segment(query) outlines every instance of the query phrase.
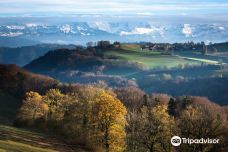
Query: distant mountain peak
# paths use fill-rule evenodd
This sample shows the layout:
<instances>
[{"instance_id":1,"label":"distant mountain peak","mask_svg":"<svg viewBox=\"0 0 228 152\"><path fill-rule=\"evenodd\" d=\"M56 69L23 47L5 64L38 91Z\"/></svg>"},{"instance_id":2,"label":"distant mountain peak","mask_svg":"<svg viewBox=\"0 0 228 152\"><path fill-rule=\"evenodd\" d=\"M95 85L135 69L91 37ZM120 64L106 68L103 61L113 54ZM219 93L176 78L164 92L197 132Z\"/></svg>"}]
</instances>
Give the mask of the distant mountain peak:
<instances>
[{"instance_id":1,"label":"distant mountain peak","mask_svg":"<svg viewBox=\"0 0 228 152\"><path fill-rule=\"evenodd\" d=\"M92 22L82 22L50 24L42 24L32 23L20 24L16 24L0 25L0 46L8 46L3 39L8 38L16 38L19 42L21 38L24 40L45 43L85 44L90 41L108 40L124 42L137 42L141 41L162 42L171 42L169 43L178 42L195 41L199 42L203 41L218 42L223 42L228 40L228 27L225 23L215 24L207 23L209 24L191 24L187 23L183 24L163 24L153 23L149 21L141 22L107 22L96 21ZM22 40L21 45L25 44Z\"/></svg>"}]
</instances>

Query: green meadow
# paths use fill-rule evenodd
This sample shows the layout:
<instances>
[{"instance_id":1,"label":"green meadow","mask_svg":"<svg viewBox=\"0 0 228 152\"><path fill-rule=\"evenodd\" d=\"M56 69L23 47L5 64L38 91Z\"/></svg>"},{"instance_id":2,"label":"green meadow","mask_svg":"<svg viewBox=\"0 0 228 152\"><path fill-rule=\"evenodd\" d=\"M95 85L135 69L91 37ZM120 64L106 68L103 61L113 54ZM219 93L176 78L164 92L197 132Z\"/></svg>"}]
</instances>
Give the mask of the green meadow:
<instances>
[{"instance_id":1,"label":"green meadow","mask_svg":"<svg viewBox=\"0 0 228 152\"><path fill-rule=\"evenodd\" d=\"M162 53L157 51L141 50L140 46L136 44L123 44L120 48L110 49L104 51L105 56L114 56L120 59L141 64L148 68L166 67L169 68L176 67L182 65L187 65L185 64L192 65L198 65L202 62L205 62L202 60L191 60L189 59L176 56L174 56L167 54L162 54Z\"/></svg>"}]
</instances>

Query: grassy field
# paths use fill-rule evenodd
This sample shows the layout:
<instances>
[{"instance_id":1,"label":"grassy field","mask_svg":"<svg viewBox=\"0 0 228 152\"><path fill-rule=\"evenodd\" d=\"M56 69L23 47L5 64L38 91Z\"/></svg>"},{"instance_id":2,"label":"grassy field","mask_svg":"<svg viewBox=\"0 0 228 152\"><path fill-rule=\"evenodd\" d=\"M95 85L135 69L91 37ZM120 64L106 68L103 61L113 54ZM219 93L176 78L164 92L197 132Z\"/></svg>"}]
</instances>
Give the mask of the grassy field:
<instances>
[{"instance_id":1,"label":"grassy field","mask_svg":"<svg viewBox=\"0 0 228 152\"><path fill-rule=\"evenodd\" d=\"M184 57L179 56L180 58L194 61L199 61L204 63L213 64L219 64L219 62L218 61L206 59L198 58Z\"/></svg>"},{"instance_id":2,"label":"grassy field","mask_svg":"<svg viewBox=\"0 0 228 152\"><path fill-rule=\"evenodd\" d=\"M126 60L130 62L136 62L142 64L147 67L149 68L164 67L168 67L168 68L186 64L191 65L196 65L200 64L200 61L195 60L191 60L179 57L178 56L166 55L161 54L161 52L143 50L142 52L140 46L135 44L124 44L118 49L110 49L105 51L104 54L107 56L114 56L120 59Z\"/></svg>"},{"instance_id":3,"label":"grassy field","mask_svg":"<svg viewBox=\"0 0 228 152\"><path fill-rule=\"evenodd\" d=\"M31 151L36 152L52 152L56 151L54 147L49 143L47 143L45 142L47 137L44 135L40 133L37 133L29 131L22 129L20 129L4 125L0 125L0 136L1 134L0 143L0 150L3 151L9 151L27 152Z\"/></svg>"},{"instance_id":4,"label":"grassy field","mask_svg":"<svg viewBox=\"0 0 228 152\"><path fill-rule=\"evenodd\" d=\"M55 138L51 137L44 133L40 132L17 128L10 126L4 125L0 125L0 152L75 152L73 151L81 152L85 152L85 151L79 148L75 148L73 149L71 148L67 145L60 141Z\"/></svg>"},{"instance_id":5,"label":"grassy field","mask_svg":"<svg viewBox=\"0 0 228 152\"><path fill-rule=\"evenodd\" d=\"M222 60L222 62L227 63L228 61L227 56L226 58L226 53L219 53L215 54L211 53L211 54L204 55L198 52L193 52L187 51L189 52L177 52L174 54L180 57L185 58L186 58L186 59L198 61L210 64L219 64Z\"/></svg>"}]
</instances>

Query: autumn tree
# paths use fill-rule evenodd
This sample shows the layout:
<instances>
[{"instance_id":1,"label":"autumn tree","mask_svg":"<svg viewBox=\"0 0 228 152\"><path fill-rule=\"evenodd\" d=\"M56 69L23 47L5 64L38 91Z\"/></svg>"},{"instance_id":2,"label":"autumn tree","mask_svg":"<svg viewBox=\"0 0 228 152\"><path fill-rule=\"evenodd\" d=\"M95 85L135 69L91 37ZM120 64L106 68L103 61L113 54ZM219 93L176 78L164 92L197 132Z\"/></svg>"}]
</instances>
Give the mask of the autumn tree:
<instances>
[{"instance_id":1,"label":"autumn tree","mask_svg":"<svg viewBox=\"0 0 228 152\"><path fill-rule=\"evenodd\" d=\"M128 87L124 88L119 88L115 90L115 92L117 95L118 99L120 99L128 109L128 110L132 111L133 110L139 109L143 104L145 93L146 92L144 92L138 88L136 87Z\"/></svg>"},{"instance_id":2,"label":"autumn tree","mask_svg":"<svg viewBox=\"0 0 228 152\"><path fill-rule=\"evenodd\" d=\"M171 97L169 95L165 94L161 94L155 93L156 94L152 94L151 98L151 102L153 103L149 103L154 106L161 104L164 105L168 105L169 101Z\"/></svg>"},{"instance_id":3,"label":"autumn tree","mask_svg":"<svg viewBox=\"0 0 228 152\"><path fill-rule=\"evenodd\" d=\"M95 100L97 96L100 89L90 85L86 86L81 86L76 89L72 92L67 95L72 98L71 99L70 105L67 111L65 112L63 126L64 133L68 135L74 142L90 144L89 142L90 142L88 138L91 133L92 109L95 103Z\"/></svg>"},{"instance_id":4,"label":"autumn tree","mask_svg":"<svg viewBox=\"0 0 228 152\"><path fill-rule=\"evenodd\" d=\"M216 139L220 139L220 144L221 144L225 141L223 141L224 137L224 131L227 130L227 129L220 115L214 113L204 106L195 106L189 105L182 113L179 120L178 121L178 125L181 131L181 135L182 137L186 137L194 139L198 139L205 138L205 139L209 138ZM221 145L210 144L195 144L191 145L187 144L183 144L180 148L185 151L187 152L194 151L204 152L211 151L215 152L216 151L221 151Z\"/></svg>"},{"instance_id":5,"label":"autumn tree","mask_svg":"<svg viewBox=\"0 0 228 152\"><path fill-rule=\"evenodd\" d=\"M92 114L93 120L93 124L95 128L95 131L91 138L96 142L94 143L99 143L105 148L107 152L121 152L125 150L125 139L126 135L125 130L126 121L125 116L127 113L125 106L121 103L122 102L104 91L100 91L98 96L95 100L95 104L93 108L93 116Z\"/></svg>"},{"instance_id":6,"label":"autumn tree","mask_svg":"<svg viewBox=\"0 0 228 152\"><path fill-rule=\"evenodd\" d=\"M125 131L126 119L125 121L126 110L123 104L117 99L116 99L115 95L111 90L105 91L101 88L90 85L87 86L84 86L79 88L67 96L71 96L74 100L69 107L64 116L63 127L64 133L67 133L67 136L71 138L74 142L82 144L90 145L93 150L100 147L101 148L111 152L117 152L125 150L125 138L126 134Z\"/></svg>"},{"instance_id":7,"label":"autumn tree","mask_svg":"<svg viewBox=\"0 0 228 152\"><path fill-rule=\"evenodd\" d=\"M48 105L48 113L47 117L48 121L58 121L63 119L64 118L64 114L67 109L68 106L67 105L69 100L67 99L68 97L60 92L60 90L56 89L50 89L45 95L43 98L44 102Z\"/></svg>"},{"instance_id":8,"label":"autumn tree","mask_svg":"<svg viewBox=\"0 0 228 152\"><path fill-rule=\"evenodd\" d=\"M148 151L152 152L157 151L163 151L168 152L173 151L173 149L170 143L170 140L176 130L175 122L173 117L169 116L166 105L158 105L155 107L150 107L144 106L141 110L141 112L136 115L134 114L131 115L131 119L127 119L129 120L129 126L128 130L131 138L131 141L134 142L134 147L129 147L129 151L135 151L139 152Z\"/></svg>"},{"instance_id":9,"label":"autumn tree","mask_svg":"<svg viewBox=\"0 0 228 152\"><path fill-rule=\"evenodd\" d=\"M43 102L43 98L42 97L39 93L30 91L31 92L27 92L26 95L25 100L24 100L22 105L17 116L17 120L19 121L26 122L30 124L33 124L35 120L40 118L45 117L46 114L48 110L48 105Z\"/></svg>"}]
</instances>

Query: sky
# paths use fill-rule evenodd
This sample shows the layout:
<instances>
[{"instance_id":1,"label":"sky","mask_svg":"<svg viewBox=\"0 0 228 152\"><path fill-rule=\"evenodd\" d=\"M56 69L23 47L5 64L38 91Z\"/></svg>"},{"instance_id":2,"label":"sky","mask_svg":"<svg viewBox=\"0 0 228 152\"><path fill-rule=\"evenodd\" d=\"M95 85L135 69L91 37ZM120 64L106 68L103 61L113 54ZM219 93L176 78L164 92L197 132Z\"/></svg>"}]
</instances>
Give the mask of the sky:
<instances>
[{"instance_id":1,"label":"sky","mask_svg":"<svg viewBox=\"0 0 228 152\"><path fill-rule=\"evenodd\" d=\"M175 15L204 16L217 15L221 17L226 17L228 13L228 0L111 0L50 0L0 0L0 17L9 16L51 16L83 14L91 14L114 15L142 15L146 16L161 15Z\"/></svg>"}]
</instances>

